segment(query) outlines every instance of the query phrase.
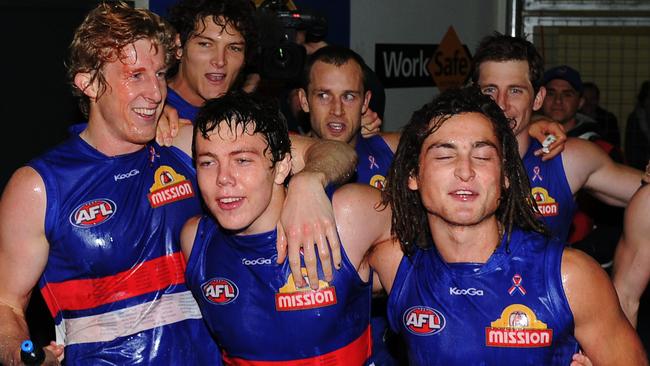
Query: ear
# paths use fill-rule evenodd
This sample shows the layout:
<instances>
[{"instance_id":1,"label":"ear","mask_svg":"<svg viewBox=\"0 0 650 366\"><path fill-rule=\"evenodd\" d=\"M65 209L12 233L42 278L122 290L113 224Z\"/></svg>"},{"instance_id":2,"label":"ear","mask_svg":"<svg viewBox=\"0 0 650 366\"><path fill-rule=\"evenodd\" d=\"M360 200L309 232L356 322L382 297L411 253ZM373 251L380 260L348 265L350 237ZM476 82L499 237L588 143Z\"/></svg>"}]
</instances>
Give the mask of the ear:
<instances>
[{"instance_id":1,"label":"ear","mask_svg":"<svg viewBox=\"0 0 650 366\"><path fill-rule=\"evenodd\" d=\"M544 99L546 95L546 91L545 87L541 86L539 90L535 96L533 104L533 111L537 111L542 107Z\"/></svg>"},{"instance_id":2,"label":"ear","mask_svg":"<svg viewBox=\"0 0 650 366\"><path fill-rule=\"evenodd\" d=\"M309 113L309 104L307 98L306 92L303 87L298 90L299 99L302 110L306 113Z\"/></svg>"},{"instance_id":3,"label":"ear","mask_svg":"<svg viewBox=\"0 0 650 366\"><path fill-rule=\"evenodd\" d=\"M364 98L364 102L362 108L362 114L365 114L368 109L369 105L369 101L371 100L372 92L369 90L365 92Z\"/></svg>"},{"instance_id":4,"label":"ear","mask_svg":"<svg viewBox=\"0 0 650 366\"><path fill-rule=\"evenodd\" d=\"M275 175L274 182L279 185L282 185L291 171L291 154L287 153L284 158L280 161L276 162L275 167Z\"/></svg>"},{"instance_id":5,"label":"ear","mask_svg":"<svg viewBox=\"0 0 650 366\"><path fill-rule=\"evenodd\" d=\"M176 46L176 57L179 61L181 59L183 52L183 50L179 34L176 34L174 41L174 42Z\"/></svg>"},{"instance_id":6,"label":"ear","mask_svg":"<svg viewBox=\"0 0 650 366\"><path fill-rule=\"evenodd\" d=\"M585 102L585 99L582 95L579 100L578 109L579 111L582 108Z\"/></svg>"},{"instance_id":7,"label":"ear","mask_svg":"<svg viewBox=\"0 0 650 366\"><path fill-rule=\"evenodd\" d=\"M415 191L419 189L419 184L418 186L417 178L412 171L409 175L408 182L408 188L411 190Z\"/></svg>"},{"instance_id":8,"label":"ear","mask_svg":"<svg viewBox=\"0 0 650 366\"><path fill-rule=\"evenodd\" d=\"M94 100L97 96L97 80L91 82L92 77L90 73L82 73L80 72L75 75L74 79L74 83L77 88L82 91L85 95Z\"/></svg>"}]
</instances>

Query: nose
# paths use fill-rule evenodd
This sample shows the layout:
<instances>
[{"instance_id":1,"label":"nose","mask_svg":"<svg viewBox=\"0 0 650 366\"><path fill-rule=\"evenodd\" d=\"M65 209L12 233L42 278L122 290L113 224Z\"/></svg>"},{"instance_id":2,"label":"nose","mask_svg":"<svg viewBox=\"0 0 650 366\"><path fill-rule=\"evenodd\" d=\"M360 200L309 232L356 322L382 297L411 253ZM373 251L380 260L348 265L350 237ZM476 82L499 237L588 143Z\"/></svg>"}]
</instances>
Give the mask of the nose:
<instances>
[{"instance_id":1,"label":"nose","mask_svg":"<svg viewBox=\"0 0 650 366\"><path fill-rule=\"evenodd\" d=\"M330 108L330 113L336 116L341 116L343 112L343 109L341 100L338 98L333 98L333 100L332 104Z\"/></svg>"},{"instance_id":2,"label":"nose","mask_svg":"<svg viewBox=\"0 0 650 366\"><path fill-rule=\"evenodd\" d=\"M464 182L472 180L475 176L475 171L472 165L471 157L467 156L468 157L458 157L454 172L455 177L459 179Z\"/></svg>"},{"instance_id":3,"label":"nose","mask_svg":"<svg viewBox=\"0 0 650 366\"><path fill-rule=\"evenodd\" d=\"M234 182L234 178L232 170L227 164L224 164L219 167L217 175L217 185L222 186L232 185Z\"/></svg>"},{"instance_id":4,"label":"nose","mask_svg":"<svg viewBox=\"0 0 650 366\"><path fill-rule=\"evenodd\" d=\"M211 61L212 64L220 68L226 65L225 57L225 50L221 48L217 48L212 56Z\"/></svg>"},{"instance_id":5,"label":"nose","mask_svg":"<svg viewBox=\"0 0 650 366\"><path fill-rule=\"evenodd\" d=\"M508 106L508 101L507 96L505 92L499 92L496 97L495 100L496 102L502 110L502 111L506 111Z\"/></svg>"},{"instance_id":6,"label":"nose","mask_svg":"<svg viewBox=\"0 0 650 366\"><path fill-rule=\"evenodd\" d=\"M150 86L147 87L147 91L144 95L148 102L157 104L162 102L163 98L163 88L165 88L165 82L160 80L154 75L151 79Z\"/></svg>"}]
</instances>

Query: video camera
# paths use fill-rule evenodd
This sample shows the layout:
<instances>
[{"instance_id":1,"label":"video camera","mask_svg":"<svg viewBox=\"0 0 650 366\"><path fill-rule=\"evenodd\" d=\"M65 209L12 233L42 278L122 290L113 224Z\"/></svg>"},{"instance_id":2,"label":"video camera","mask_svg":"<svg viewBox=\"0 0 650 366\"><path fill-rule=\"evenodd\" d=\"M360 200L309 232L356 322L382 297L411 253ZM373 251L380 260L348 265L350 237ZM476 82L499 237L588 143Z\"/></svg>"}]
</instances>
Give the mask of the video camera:
<instances>
[{"instance_id":1,"label":"video camera","mask_svg":"<svg viewBox=\"0 0 650 366\"><path fill-rule=\"evenodd\" d=\"M322 41L327 33L327 21L323 16L308 10L289 10L286 4L286 0L265 0L258 8L257 14L260 39L259 46L256 57L257 68L262 78L277 80L296 80L302 71L306 57L305 47L297 43L297 36L299 31L305 31L305 42L315 42Z\"/></svg>"}]
</instances>

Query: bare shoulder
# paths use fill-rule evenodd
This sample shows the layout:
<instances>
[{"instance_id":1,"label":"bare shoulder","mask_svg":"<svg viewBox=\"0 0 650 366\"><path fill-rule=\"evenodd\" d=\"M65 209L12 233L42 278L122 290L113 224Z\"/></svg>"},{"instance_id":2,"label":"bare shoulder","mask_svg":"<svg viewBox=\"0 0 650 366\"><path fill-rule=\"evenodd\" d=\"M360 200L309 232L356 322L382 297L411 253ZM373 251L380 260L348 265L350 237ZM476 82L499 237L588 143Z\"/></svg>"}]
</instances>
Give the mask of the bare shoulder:
<instances>
[{"instance_id":1,"label":"bare shoulder","mask_svg":"<svg viewBox=\"0 0 650 366\"><path fill-rule=\"evenodd\" d=\"M348 209L364 208L373 206L381 201L381 191L367 184L353 183L349 183L343 185L334 192L333 199L333 206Z\"/></svg>"},{"instance_id":2,"label":"bare shoulder","mask_svg":"<svg viewBox=\"0 0 650 366\"><path fill-rule=\"evenodd\" d=\"M606 155L602 149L597 145L590 141L574 137L568 137L565 144L565 148L563 154L572 159L576 159L585 160L590 158L594 156Z\"/></svg>"},{"instance_id":3,"label":"bare shoulder","mask_svg":"<svg viewBox=\"0 0 650 366\"><path fill-rule=\"evenodd\" d=\"M570 248L566 248L563 253L561 268L562 280L566 296L577 322L585 310L591 308L597 303L604 304L614 300L616 306L618 304L612 282L607 274L594 259L582 251ZM591 311L586 311L587 315Z\"/></svg>"},{"instance_id":4,"label":"bare shoulder","mask_svg":"<svg viewBox=\"0 0 650 366\"><path fill-rule=\"evenodd\" d=\"M401 133L397 132L382 132L380 135L384 140L393 152L394 153L395 153L399 144L400 136L401 138Z\"/></svg>"},{"instance_id":5,"label":"bare shoulder","mask_svg":"<svg viewBox=\"0 0 650 366\"><path fill-rule=\"evenodd\" d=\"M571 248L565 248L562 257L562 276L565 283L582 283L586 279L593 278L601 280L609 281L607 275L596 261L591 257L582 251Z\"/></svg>"},{"instance_id":6,"label":"bare shoulder","mask_svg":"<svg viewBox=\"0 0 650 366\"><path fill-rule=\"evenodd\" d=\"M391 215L391 208L381 203L381 191L375 188L365 184L353 183L348 183L340 187L335 193L332 200L333 207L338 229L344 236L349 230L355 238L367 236L373 239L380 238L384 239L389 235ZM364 227L364 232L359 232L358 227Z\"/></svg>"},{"instance_id":7,"label":"bare shoulder","mask_svg":"<svg viewBox=\"0 0 650 366\"><path fill-rule=\"evenodd\" d=\"M181 248L186 259L189 259L194 242L196 234L201 217L202 216L198 215L187 220L182 229L181 236Z\"/></svg>"},{"instance_id":8,"label":"bare shoulder","mask_svg":"<svg viewBox=\"0 0 650 366\"><path fill-rule=\"evenodd\" d=\"M2 217L2 222L6 221L12 217L22 221L25 220L32 220L36 217L26 214L31 212L44 214L46 202L46 193L44 181L40 175L31 167L26 166L16 170L5 187L0 204L2 214L7 213L11 217Z\"/></svg>"},{"instance_id":9,"label":"bare shoulder","mask_svg":"<svg viewBox=\"0 0 650 366\"><path fill-rule=\"evenodd\" d=\"M620 365L647 365L647 359L638 336L624 315L619 303L617 295L608 276L593 259L586 254L574 249L567 248L564 252L562 260L562 280L566 296L574 318L574 334L585 353L595 364Z\"/></svg>"}]
</instances>

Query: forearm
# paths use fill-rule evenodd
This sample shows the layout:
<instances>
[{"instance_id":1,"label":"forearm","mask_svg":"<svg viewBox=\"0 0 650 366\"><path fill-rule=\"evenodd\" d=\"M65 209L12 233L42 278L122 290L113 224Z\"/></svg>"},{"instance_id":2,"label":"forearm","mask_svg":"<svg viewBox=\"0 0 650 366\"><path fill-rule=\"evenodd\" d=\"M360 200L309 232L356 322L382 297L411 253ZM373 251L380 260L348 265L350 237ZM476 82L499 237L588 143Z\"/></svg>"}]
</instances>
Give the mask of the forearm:
<instances>
[{"instance_id":1,"label":"forearm","mask_svg":"<svg viewBox=\"0 0 650 366\"><path fill-rule=\"evenodd\" d=\"M0 364L8 366L20 364L20 346L23 341L29 338L29 333L26 321L22 312L19 315L18 310L0 302Z\"/></svg>"},{"instance_id":2,"label":"forearm","mask_svg":"<svg viewBox=\"0 0 650 366\"><path fill-rule=\"evenodd\" d=\"M347 144L335 141L322 140L308 147L305 153L304 160L304 165L300 171L301 174L306 174L315 175L321 182L324 187L330 183L337 184L347 182L354 172L356 166L357 158L356 153L352 147ZM297 171L292 172L297 174Z\"/></svg>"}]
</instances>

